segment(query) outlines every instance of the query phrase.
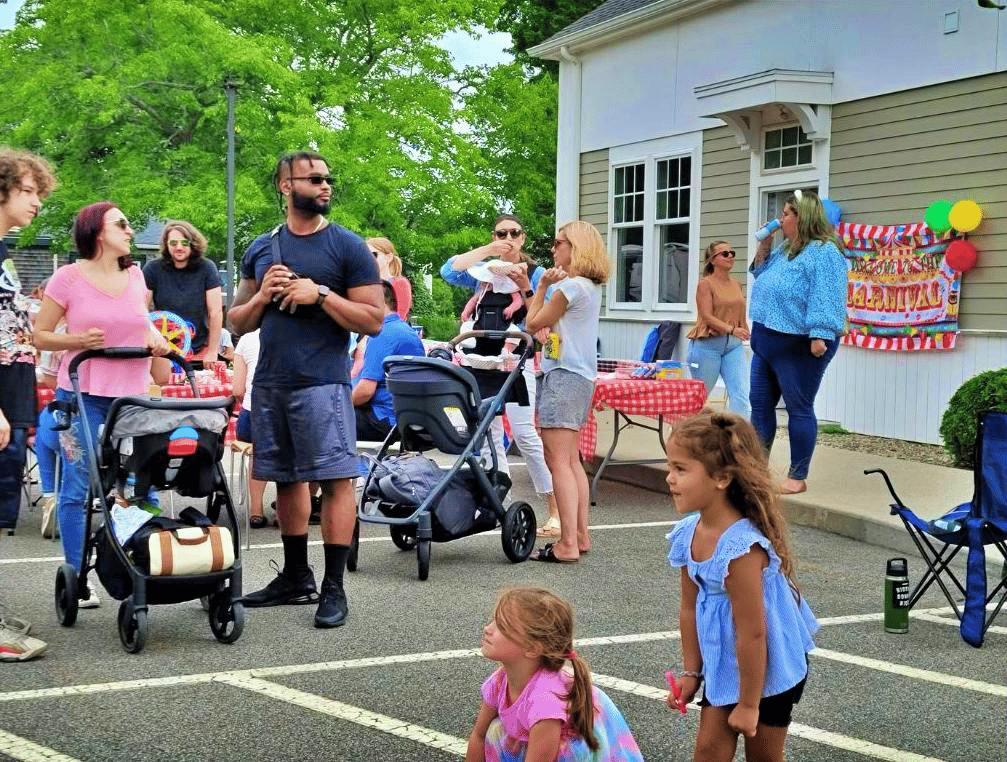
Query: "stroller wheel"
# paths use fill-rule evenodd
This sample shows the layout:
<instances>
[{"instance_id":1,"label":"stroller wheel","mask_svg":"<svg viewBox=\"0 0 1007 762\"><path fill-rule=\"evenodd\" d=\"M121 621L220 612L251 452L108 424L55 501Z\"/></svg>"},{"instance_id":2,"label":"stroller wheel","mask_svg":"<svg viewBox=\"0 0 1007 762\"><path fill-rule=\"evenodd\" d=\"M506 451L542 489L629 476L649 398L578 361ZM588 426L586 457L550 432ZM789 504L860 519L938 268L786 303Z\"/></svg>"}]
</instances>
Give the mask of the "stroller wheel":
<instances>
[{"instance_id":1,"label":"stroller wheel","mask_svg":"<svg viewBox=\"0 0 1007 762\"><path fill-rule=\"evenodd\" d=\"M210 598L209 621L211 630L215 638L222 643L233 643L240 637L243 631L245 619L245 609L243 604L239 602L232 602L229 589L212 594Z\"/></svg>"},{"instance_id":2,"label":"stroller wheel","mask_svg":"<svg viewBox=\"0 0 1007 762\"><path fill-rule=\"evenodd\" d=\"M148 635L148 620L146 611L134 611L132 597L121 602L118 613L118 629L121 642L126 652L133 654L139 653L145 646Z\"/></svg>"},{"instance_id":3,"label":"stroller wheel","mask_svg":"<svg viewBox=\"0 0 1007 762\"><path fill-rule=\"evenodd\" d=\"M518 502L511 505L506 511L502 524L501 540L504 553L511 562L516 563L525 561L531 553L536 539L536 517L531 506L523 502Z\"/></svg>"},{"instance_id":4,"label":"stroller wheel","mask_svg":"<svg viewBox=\"0 0 1007 762\"><path fill-rule=\"evenodd\" d=\"M418 580L423 581L428 580L431 552L431 540L423 540L416 543L416 547L418 566Z\"/></svg>"},{"instance_id":5,"label":"stroller wheel","mask_svg":"<svg viewBox=\"0 0 1007 762\"><path fill-rule=\"evenodd\" d=\"M348 571L353 572L357 571L360 536L360 523L358 520L355 524L354 530L347 558L346 567Z\"/></svg>"},{"instance_id":6,"label":"stroller wheel","mask_svg":"<svg viewBox=\"0 0 1007 762\"><path fill-rule=\"evenodd\" d=\"M64 563L58 569L55 582L55 609L58 622L65 627L70 627L75 624L78 613L77 580L77 572L71 565Z\"/></svg>"},{"instance_id":7,"label":"stroller wheel","mask_svg":"<svg viewBox=\"0 0 1007 762\"><path fill-rule=\"evenodd\" d=\"M396 525L390 526L390 534L393 542L401 551L409 551L414 549L417 543L416 539L415 530L411 532L403 527Z\"/></svg>"}]
</instances>

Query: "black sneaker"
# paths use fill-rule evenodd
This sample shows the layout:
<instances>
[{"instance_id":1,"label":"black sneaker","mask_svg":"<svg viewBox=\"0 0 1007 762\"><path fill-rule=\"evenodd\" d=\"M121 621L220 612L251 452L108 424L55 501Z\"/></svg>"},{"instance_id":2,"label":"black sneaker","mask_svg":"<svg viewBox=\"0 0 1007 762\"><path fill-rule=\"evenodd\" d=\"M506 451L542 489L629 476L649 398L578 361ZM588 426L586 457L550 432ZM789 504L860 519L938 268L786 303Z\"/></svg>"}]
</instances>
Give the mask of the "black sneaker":
<instances>
[{"instance_id":1,"label":"black sneaker","mask_svg":"<svg viewBox=\"0 0 1007 762\"><path fill-rule=\"evenodd\" d=\"M331 628L340 626L344 624L348 613L348 607L346 598L343 588L335 582L327 579L323 579L320 601L314 620L315 628Z\"/></svg>"},{"instance_id":2,"label":"black sneaker","mask_svg":"<svg viewBox=\"0 0 1007 762\"><path fill-rule=\"evenodd\" d=\"M258 591L246 595L241 599L245 606L251 608L284 605L311 604L319 600L313 573L309 568L300 578L294 578L280 571L275 579L264 588Z\"/></svg>"}]
</instances>

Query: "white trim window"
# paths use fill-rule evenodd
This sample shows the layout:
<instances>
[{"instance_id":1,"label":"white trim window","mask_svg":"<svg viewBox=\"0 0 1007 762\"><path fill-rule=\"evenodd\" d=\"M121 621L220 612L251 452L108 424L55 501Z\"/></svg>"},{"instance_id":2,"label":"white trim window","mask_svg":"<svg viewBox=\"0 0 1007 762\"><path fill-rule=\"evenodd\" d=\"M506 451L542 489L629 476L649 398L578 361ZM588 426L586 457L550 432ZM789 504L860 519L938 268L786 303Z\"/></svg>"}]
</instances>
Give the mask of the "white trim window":
<instances>
[{"instance_id":1,"label":"white trim window","mask_svg":"<svg viewBox=\"0 0 1007 762\"><path fill-rule=\"evenodd\" d=\"M763 145L763 170L770 170L786 169L804 166L809 166L813 164L813 143L800 126L794 125L768 129L764 132Z\"/></svg>"},{"instance_id":2,"label":"white trim window","mask_svg":"<svg viewBox=\"0 0 1007 762\"><path fill-rule=\"evenodd\" d=\"M698 159L696 150L684 150L611 165L611 239L615 265L610 290L610 307L615 309L681 312L689 310L696 279L696 265L689 253L695 249L698 205L695 190L698 186Z\"/></svg>"}]
</instances>

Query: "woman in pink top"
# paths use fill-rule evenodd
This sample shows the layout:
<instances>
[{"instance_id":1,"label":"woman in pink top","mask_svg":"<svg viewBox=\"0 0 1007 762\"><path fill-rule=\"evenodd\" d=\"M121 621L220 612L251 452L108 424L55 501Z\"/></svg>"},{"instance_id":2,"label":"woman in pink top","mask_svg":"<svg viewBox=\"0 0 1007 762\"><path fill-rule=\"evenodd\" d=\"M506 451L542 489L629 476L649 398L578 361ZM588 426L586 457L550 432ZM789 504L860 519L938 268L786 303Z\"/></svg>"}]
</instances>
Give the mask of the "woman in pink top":
<instances>
[{"instance_id":1,"label":"woman in pink top","mask_svg":"<svg viewBox=\"0 0 1007 762\"><path fill-rule=\"evenodd\" d=\"M80 259L59 269L50 279L34 329L35 345L42 350L65 350L57 378L56 400L73 401L74 397L68 374L69 363L82 350L109 347L147 347L156 355L165 355L172 347L150 326L147 310L147 289L142 273L130 260L130 243L133 232L123 212L110 202L97 202L81 209L75 220L73 236ZM111 360L90 359L77 368L85 408L72 417L71 429L60 433L61 469L57 517L66 561L79 571L83 560L86 518L85 503L89 486L84 436L97 443L97 431L115 397L147 393L152 372L158 383L166 383L171 365L163 359ZM84 607L98 605L93 591L80 605ZM65 317L67 333L54 333L57 323Z\"/></svg>"}]
</instances>

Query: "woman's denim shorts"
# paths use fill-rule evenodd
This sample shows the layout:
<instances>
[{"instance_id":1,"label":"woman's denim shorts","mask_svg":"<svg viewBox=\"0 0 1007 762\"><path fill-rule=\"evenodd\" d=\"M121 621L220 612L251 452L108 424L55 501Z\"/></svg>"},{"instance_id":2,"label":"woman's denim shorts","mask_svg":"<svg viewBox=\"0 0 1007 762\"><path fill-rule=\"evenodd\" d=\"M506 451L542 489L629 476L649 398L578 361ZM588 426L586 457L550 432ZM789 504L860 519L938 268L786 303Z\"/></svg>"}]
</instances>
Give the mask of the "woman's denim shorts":
<instances>
[{"instance_id":1,"label":"woman's denim shorts","mask_svg":"<svg viewBox=\"0 0 1007 762\"><path fill-rule=\"evenodd\" d=\"M537 420L539 428L555 428L579 430L586 422L590 411L595 383L578 374L561 368L556 368L538 378L537 391Z\"/></svg>"}]
</instances>

